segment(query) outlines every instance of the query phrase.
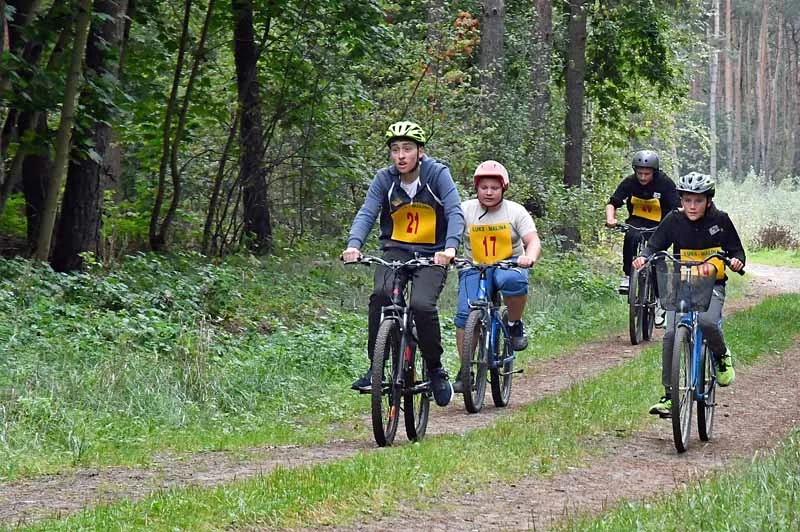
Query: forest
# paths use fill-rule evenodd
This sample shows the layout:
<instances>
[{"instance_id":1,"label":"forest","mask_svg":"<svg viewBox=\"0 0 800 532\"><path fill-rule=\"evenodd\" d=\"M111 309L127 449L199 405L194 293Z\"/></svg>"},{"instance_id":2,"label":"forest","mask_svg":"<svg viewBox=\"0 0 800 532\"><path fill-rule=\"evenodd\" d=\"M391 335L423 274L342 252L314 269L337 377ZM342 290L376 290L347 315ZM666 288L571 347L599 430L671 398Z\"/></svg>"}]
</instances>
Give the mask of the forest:
<instances>
[{"instance_id":1,"label":"forest","mask_svg":"<svg viewBox=\"0 0 800 532\"><path fill-rule=\"evenodd\" d=\"M800 174L798 69L800 6L791 0L553 1L359 1L209 1L155 2L147 0L1 0L0 149L0 227L5 255L48 261L56 271L79 271L88 256L107 265L132 252L196 251L212 258L245 250L259 257L309 241L340 241L372 175L389 160L380 140L389 122L414 119L429 132L429 154L447 163L466 197L472 169L484 158L500 159L512 174L511 196L542 220L538 223L560 244L593 240L598 214L615 181L628 172L632 152L643 148L656 149L672 178L693 169L740 182L749 172L771 185Z\"/></svg>"}]
</instances>

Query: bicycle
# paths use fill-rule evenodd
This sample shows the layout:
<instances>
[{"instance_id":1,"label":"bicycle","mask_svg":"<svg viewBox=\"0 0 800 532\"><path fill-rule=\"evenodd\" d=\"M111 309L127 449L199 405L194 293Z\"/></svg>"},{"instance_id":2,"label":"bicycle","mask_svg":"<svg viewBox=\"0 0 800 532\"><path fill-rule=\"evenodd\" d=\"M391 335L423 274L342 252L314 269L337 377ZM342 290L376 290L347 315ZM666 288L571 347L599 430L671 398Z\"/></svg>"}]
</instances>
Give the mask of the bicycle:
<instances>
[{"instance_id":1,"label":"bicycle","mask_svg":"<svg viewBox=\"0 0 800 532\"><path fill-rule=\"evenodd\" d=\"M644 340L651 340L655 323L657 302L655 281L652 270L648 265L639 270L632 268L630 277L628 293L629 317L629 334L632 345L637 345ZM615 228L622 233L633 231L640 235L633 256L638 257L644 248L650 235L655 232L656 228L644 228L618 222Z\"/></svg>"},{"instance_id":2,"label":"bicycle","mask_svg":"<svg viewBox=\"0 0 800 532\"><path fill-rule=\"evenodd\" d=\"M417 356L417 339L412 310L404 303L410 300L412 288L412 278L410 274L417 268L433 266L438 267L431 258L424 257L403 261L387 261L379 257L363 256L357 261L352 261L345 264L365 264L385 266L394 272L391 303L381 308L381 319L372 356L371 390L361 392L371 394L371 413L373 433L376 443L381 447L392 445L399 423L399 411L403 411L406 433L409 441L418 441L425 436L430 408L431 391L426 361L421 356ZM409 281L404 283L406 276Z\"/></svg>"},{"instance_id":3,"label":"bicycle","mask_svg":"<svg viewBox=\"0 0 800 532\"><path fill-rule=\"evenodd\" d=\"M697 402L697 424L700 441L708 441L712 434L716 403L717 369L699 325L698 314L708 310L716 281L717 267L711 260L718 259L730 266L730 260L724 253L716 252L698 261L682 260L665 251L661 251L650 257L648 263L654 264L659 290L659 298L664 309L676 312L674 342L670 372L670 386L672 403L671 414L674 444L679 453L687 451L691 427L693 402ZM707 264L707 270L703 272L699 266ZM739 274L743 275L744 271L740 269Z\"/></svg>"},{"instance_id":4,"label":"bicycle","mask_svg":"<svg viewBox=\"0 0 800 532\"><path fill-rule=\"evenodd\" d=\"M508 269L518 267L517 262L510 260L502 260L490 264L476 263L466 258L457 258L454 262L457 269L473 268L479 271L478 291L476 299L469 301L470 310L465 327L461 357L461 372L459 376L464 386L463 396L466 410L470 413L478 413L483 407L487 382L491 383L492 398L496 407L506 407L510 400L513 373L522 373L522 369L514 370L515 353L512 347L507 318L507 311L502 302L502 294L498 291L488 295L487 284L487 272L493 268Z\"/></svg>"}]
</instances>

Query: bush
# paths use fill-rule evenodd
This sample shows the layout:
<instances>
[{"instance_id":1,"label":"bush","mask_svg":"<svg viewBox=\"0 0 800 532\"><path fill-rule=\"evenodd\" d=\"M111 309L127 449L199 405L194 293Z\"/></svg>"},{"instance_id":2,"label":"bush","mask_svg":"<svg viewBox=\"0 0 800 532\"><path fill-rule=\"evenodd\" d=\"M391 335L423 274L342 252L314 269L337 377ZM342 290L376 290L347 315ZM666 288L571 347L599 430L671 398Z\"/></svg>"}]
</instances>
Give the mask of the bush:
<instances>
[{"instance_id":1,"label":"bush","mask_svg":"<svg viewBox=\"0 0 800 532\"><path fill-rule=\"evenodd\" d=\"M755 243L757 248L768 249L798 249L800 246L797 239L793 235L790 228L775 223L770 223L766 226L761 228L757 234Z\"/></svg>"}]
</instances>

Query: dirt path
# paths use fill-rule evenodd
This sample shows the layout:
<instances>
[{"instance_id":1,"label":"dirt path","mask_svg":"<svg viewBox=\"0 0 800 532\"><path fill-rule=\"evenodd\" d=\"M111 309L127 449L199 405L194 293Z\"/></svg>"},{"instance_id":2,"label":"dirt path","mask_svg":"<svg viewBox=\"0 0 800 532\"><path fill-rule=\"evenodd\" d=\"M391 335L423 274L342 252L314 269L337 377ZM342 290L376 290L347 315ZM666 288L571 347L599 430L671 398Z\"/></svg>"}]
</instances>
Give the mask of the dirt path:
<instances>
[{"instance_id":1,"label":"dirt path","mask_svg":"<svg viewBox=\"0 0 800 532\"><path fill-rule=\"evenodd\" d=\"M735 438L722 416L716 425L714 442L703 447L693 440L690 454L675 455L668 426L657 425L629 439L604 442L606 453L580 469L549 479L522 479L513 486L491 486L494 499L483 507L475 502L485 500L479 497L462 498L458 493L446 494L427 516L415 512L414 524L399 518L356 525L353 530L377 530L415 528L427 520L431 530L516 529L538 529L569 512L597 511L621 497L639 499L657 491L674 488L676 479L709 471L734 458L752 455L755 450L769 446L798 421L784 402L795 395L794 377L800 370L800 352L796 350L780 358L774 357L752 368L738 370L736 385L720 394L723 405L721 415L736 415L737 422ZM63 516L96 505L123 499L140 499L157 490L182 485L213 486L236 479L253 478L278 466L305 465L349 457L360 451L376 449L372 439L355 441L335 441L312 447L286 446L253 449L244 463L223 452L160 457L147 469L121 467L87 470L0 484L0 524L15 525L54 515ZM515 382L511 406L502 410L487 406L480 415L467 416L459 399L445 409L434 409L428 434L461 433L488 425L524 405L561 390L638 355L641 348L628 345L627 336L618 336L586 345L557 359L533 363ZM800 269L748 266L751 279L744 297L725 306L727 314L752 305L767 295L788 291L800 292ZM769 378L772 394L756 393L755 386ZM609 482L610 477L625 482Z\"/></svg>"}]
</instances>

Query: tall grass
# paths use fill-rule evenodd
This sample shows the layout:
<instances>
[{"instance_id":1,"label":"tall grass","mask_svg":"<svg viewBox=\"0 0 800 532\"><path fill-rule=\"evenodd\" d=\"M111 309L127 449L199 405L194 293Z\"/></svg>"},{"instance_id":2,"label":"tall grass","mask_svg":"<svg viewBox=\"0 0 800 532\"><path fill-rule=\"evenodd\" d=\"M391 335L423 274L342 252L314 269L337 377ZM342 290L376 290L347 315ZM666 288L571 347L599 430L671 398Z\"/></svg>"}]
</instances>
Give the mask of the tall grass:
<instances>
[{"instance_id":1,"label":"tall grass","mask_svg":"<svg viewBox=\"0 0 800 532\"><path fill-rule=\"evenodd\" d=\"M762 246L761 232L770 226L774 226L786 229L795 242L800 242L800 228L797 223L800 218L800 178L785 178L777 185L771 183L762 175L757 175L751 171L742 181L737 181L722 172L719 177L715 201L720 208L729 213L746 247L756 249Z\"/></svg>"}]
</instances>

